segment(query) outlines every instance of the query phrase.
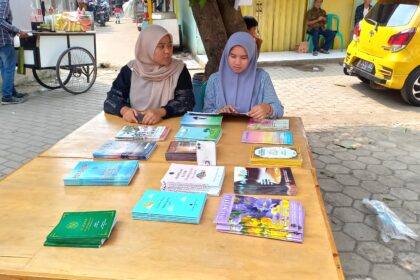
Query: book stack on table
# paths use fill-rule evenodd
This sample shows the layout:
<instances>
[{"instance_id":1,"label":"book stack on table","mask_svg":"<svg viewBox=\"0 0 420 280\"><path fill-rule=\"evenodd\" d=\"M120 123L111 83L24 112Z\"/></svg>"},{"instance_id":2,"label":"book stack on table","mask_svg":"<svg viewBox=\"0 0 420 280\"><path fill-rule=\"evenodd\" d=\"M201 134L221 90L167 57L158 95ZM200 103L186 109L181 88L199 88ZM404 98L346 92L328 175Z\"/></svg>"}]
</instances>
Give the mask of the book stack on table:
<instances>
[{"instance_id":1,"label":"book stack on table","mask_svg":"<svg viewBox=\"0 0 420 280\"><path fill-rule=\"evenodd\" d=\"M195 161L197 160L196 151L196 142L194 141L171 141L165 154L165 157L167 161Z\"/></svg>"},{"instance_id":2,"label":"book stack on table","mask_svg":"<svg viewBox=\"0 0 420 280\"><path fill-rule=\"evenodd\" d=\"M224 178L225 172L225 168L222 166L204 166L180 164L172 163L161 181L161 191L180 192L201 192L206 193L209 195L218 196L220 193Z\"/></svg>"},{"instance_id":3,"label":"book stack on table","mask_svg":"<svg viewBox=\"0 0 420 280\"><path fill-rule=\"evenodd\" d=\"M64 178L64 186L84 186L123 185L125 186L129 184L138 169L138 161L80 161L67 177Z\"/></svg>"},{"instance_id":4,"label":"book stack on table","mask_svg":"<svg viewBox=\"0 0 420 280\"><path fill-rule=\"evenodd\" d=\"M282 199L260 198L228 194L223 194L214 222L217 224L216 229L221 232L243 235L254 236L274 239L301 243L303 242L304 220L304 208L299 202L291 200Z\"/></svg>"},{"instance_id":5,"label":"book stack on table","mask_svg":"<svg viewBox=\"0 0 420 280\"><path fill-rule=\"evenodd\" d=\"M93 158L105 158L124 159L143 160L147 160L155 149L156 149L157 145L155 142L147 142L125 141L121 141L109 140L104 143L97 151L93 152Z\"/></svg>"},{"instance_id":6,"label":"book stack on table","mask_svg":"<svg viewBox=\"0 0 420 280\"><path fill-rule=\"evenodd\" d=\"M125 126L119 131L115 137L118 140L130 140L151 141L164 141L169 133L170 128L163 126L149 126L142 125L138 126Z\"/></svg>"},{"instance_id":7,"label":"book stack on table","mask_svg":"<svg viewBox=\"0 0 420 280\"><path fill-rule=\"evenodd\" d=\"M262 194L273 195L296 195L297 191L296 184L291 169L287 167L285 168L279 168L271 167L265 168L236 167L234 167L234 192L237 194L254 194L258 195Z\"/></svg>"},{"instance_id":8,"label":"book stack on table","mask_svg":"<svg viewBox=\"0 0 420 280\"><path fill-rule=\"evenodd\" d=\"M164 192L153 190L147 190L132 210L132 219L143 220L172 222L199 224L207 197L205 193L194 193L172 192Z\"/></svg>"},{"instance_id":9,"label":"book stack on table","mask_svg":"<svg viewBox=\"0 0 420 280\"><path fill-rule=\"evenodd\" d=\"M102 246L104 242L108 239L117 220L116 210L110 210L108 211L74 212L64 212L58 224L47 237L44 246L76 247L85 247L98 248Z\"/></svg>"},{"instance_id":10,"label":"book stack on table","mask_svg":"<svg viewBox=\"0 0 420 280\"><path fill-rule=\"evenodd\" d=\"M302 156L299 148L292 146L287 147L285 146L253 146L251 149L250 163L255 165L274 166L294 166L301 167L303 162Z\"/></svg>"}]
</instances>

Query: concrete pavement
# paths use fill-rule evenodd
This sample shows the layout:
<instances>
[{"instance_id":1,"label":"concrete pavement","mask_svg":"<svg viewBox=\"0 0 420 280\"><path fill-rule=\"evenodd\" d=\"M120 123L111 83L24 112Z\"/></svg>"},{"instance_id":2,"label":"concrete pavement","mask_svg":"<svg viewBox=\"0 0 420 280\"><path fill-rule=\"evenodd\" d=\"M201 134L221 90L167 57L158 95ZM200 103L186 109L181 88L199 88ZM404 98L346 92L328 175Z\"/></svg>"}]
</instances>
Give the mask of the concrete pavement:
<instances>
[{"instance_id":1,"label":"concrete pavement","mask_svg":"<svg viewBox=\"0 0 420 280\"><path fill-rule=\"evenodd\" d=\"M353 77L343 76L341 66L336 63L323 64L311 64L289 67L274 66L265 68L270 74L278 94L285 107L287 116L302 116L313 152L320 184L336 242L347 279L370 279L379 280L420 279L420 243L416 241L392 241L388 243L381 241L374 215L365 208L360 201L364 198L378 199L385 202L405 222L420 235L420 135L419 108L406 105L397 91L373 91ZM120 25L110 23L108 27L97 29L98 61L110 63L111 68L100 69L96 83L88 93L75 96L61 90L50 91L40 88L35 82L26 82L17 88L22 91L29 92L30 96L25 104L0 106L0 176L4 176L49 147L100 112L105 95L117 73L118 68L132 58L137 28L127 20Z\"/></svg>"}]
</instances>

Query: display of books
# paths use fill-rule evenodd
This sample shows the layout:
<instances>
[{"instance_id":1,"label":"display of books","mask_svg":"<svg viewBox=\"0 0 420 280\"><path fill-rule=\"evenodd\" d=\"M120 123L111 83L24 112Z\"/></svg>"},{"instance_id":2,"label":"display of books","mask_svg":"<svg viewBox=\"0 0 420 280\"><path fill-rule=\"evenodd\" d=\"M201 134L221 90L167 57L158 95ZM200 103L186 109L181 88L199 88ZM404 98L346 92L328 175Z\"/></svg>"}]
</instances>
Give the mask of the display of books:
<instances>
[{"instance_id":1,"label":"display of books","mask_svg":"<svg viewBox=\"0 0 420 280\"><path fill-rule=\"evenodd\" d=\"M281 144L292 145L293 143L292 133L291 131L281 132L259 131L244 131L242 137L241 142L248 143L252 143L275 144Z\"/></svg>"},{"instance_id":2,"label":"display of books","mask_svg":"<svg viewBox=\"0 0 420 280\"><path fill-rule=\"evenodd\" d=\"M175 136L175 140L178 141L213 141L217 143L221 137L222 133L222 131L221 127L195 127L181 126L181 127L178 131Z\"/></svg>"},{"instance_id":3,"label":"display of books","mask_svg":"<svg viewBox=\"0 0 420 280\"><path fill-rule=\"evenodd\" d=\"M167 161L195 161L197 160L196 153L196 142L194 141L171 141L165 154L165 157Z\"/></svg>"},{"instance_id":4,"label":"display of books","mask_svg":"<svg viewBox=\"0 0 420 280\"><path fill-rule=\"evenodd\" d=\"M188 223L199 224L205 204L207 195L203 193L167 192L163 192L154 190L146 190L144 194L132 210L132 219L156 221L173 222Z\"/></svg>"},{"instance_id":5,"label":"display of books","mask_svg":"<svg viewBox=\"0 0 420 280\"><path fill-rule=\"evenodd\" d=\"M260 120L254 119L250 119L248 123L248 128L251 129L272 130L289 130L289 119L264 119Z\"/></svg>"},{"instance_id":6,"label":"display of books","mask_svg":"<svg viewBox=\"0 0 420 280\"><path fill-rule=\"evenodd\" d=\"M126 159L147 160L155 149L156 149L157 145L155 142L143 142L127 141L123 141L107 140L97 151L93 152L93 158L105 158Z\"/></svg>"},{"instance_id":7,"label":"display of books","mask_svg":"<svg viewBox=\"0 0 420 280\"><path fill-rule=\"evenodd\" d=\"M291 200L281 199L261 198L229 194L223 194L214 222L217 224L216 229L221 232L261 237L303 243L304 225L304 208L299 202Z\"/></svg>"},{"instance_id":8,"label":"display of books","mask_svg":"<svg viewBox=\"0 0 420 280\"><path fill-rule=\"evenodd\" d=\"M225 173L225 168L222 166L204 166L180 164L172 163L164 176L161 180L161 191L182 192L200 192L215 196L219 195L222 187Z\"/></svg>"},{"instance_id":9,"label":"display of books","mask_svg":"<svg viewBox=\"0 0 420 280\"><path fill-rule=\"evenodd\" d=\"M72 212L64 212L59 222L47 237L44 246L82 247L100 248L104 242L108 239L115 224L116 224L117 218L116 210L109 210L107 211Z\"/></svg>"},{"instance_id":10,"label":"display of books","mask_svg":"<svg viewBox=\"0 0 420 280\"><path fill-rule=\"evenodd\" d=\"M141 125L139 126L125 126L119 131L115 137L118 140L130 140L151 141L164 141L166 138L170 130L170 128L163 126L149 126Z\"/></svg>"},{"instance_id":11,"label":"display of books","mask_svg":"<svg viewBox=\"0 0 420 280\"><path fill-rule=\"evenodd\" d=\"M251 148L250 163L252 164L268 166L277 166L275 167L284 166L294 166L301 167L303 162L302 156L299 148L294 146L254 146Z\"/></svg>"},{"instance_id":12,"label":"display of books","mask_svg":"<svg viewBox=\"0 0 420 280\"><path fill-rule=\"evenodd\" d=\"M222 121L223 117L219 115L200 115L188 113L186 113L182 118L180 121L181 126L202 126L206 127L221 126Z\"/></svg>"},{"instance_id":13,"label":"display of books","mask_svg":"<svg viewBox=\"0 0 420 280\"><path fill-rule=\"evenodd\" d=\"M138 169L138 161L133 160L131 161L80 161L74 168L69 175L64 178L64 186L84 186L115 185L128 185Z\"/></svg>"},{"instance_id":14,"label":"display of books","mask_svg":"<svg viewBox=\"0 0 420 280\"><path fill-rule=\"evenodd\" d=\"M285 168L261 168L239 167L234 167L234 192L237 194L252 194L283 195L296 195L297 189L291 169L287 167Z\"/></svg>"}]
</instances>

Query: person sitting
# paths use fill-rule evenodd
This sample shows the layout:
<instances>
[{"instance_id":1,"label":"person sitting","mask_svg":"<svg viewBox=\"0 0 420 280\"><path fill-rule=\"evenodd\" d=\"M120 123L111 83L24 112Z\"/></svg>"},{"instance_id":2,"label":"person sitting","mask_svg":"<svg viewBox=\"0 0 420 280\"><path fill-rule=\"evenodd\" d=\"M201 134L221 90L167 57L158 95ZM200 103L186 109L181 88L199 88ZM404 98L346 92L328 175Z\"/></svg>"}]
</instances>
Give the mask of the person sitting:
<instances>
[{"instance_id":1,"label":"person sitting","mask_svg":"<svg viewBox=\"0 0 420 280\"><path fill-rule=\"evenodd\" d=\"M257 34L258 21L253 17L251 16L244 16L243 18L247 27L247 30L249 34L253 37L257 45L257 51L258 55L259 55L261 48L262 43L263 41Z\"/></svg>"},{"instance_id":2,"label":"person sitting","mask_svg":"<svg viewBox=\"0 0 420 280\"><path fill-rule=\"evenodd\" d=\"M355 25L361 21L367 14L372 7L371 2L371 0L364 0L362 4L358 6L357 7L355 13L354 25Z\"/></svg>"},{"instance_id":3,"label":"person sitting","mask_svg":"<svg viewBox=\"0 0 420 280\"><path fill-rule=\"evenodd\" d=\"M140 32L135 48L135 60L131 61L121 69L116 79L115 79L104 103L104 111L108 113L121 116L125 121L138 124L139 114L143 124L150 125L156 124L164 118L179 116L193 109L195 103L192 88L191 77L185 65L182 61L172 58L173 48L172 41L172 37L167 30L155 24Z\"/></svg>"},{"instance_id":4,"label":"person sitting","mask_svg":"<svg viewBox=\"0 0 420 280\"><path fill-rule=\"evenodd\" d=\"M320 52L325 54L329 54L329 50L333 41L335 37L336 32L326 28L327 19L325 10L321 9L321 6L324 0L315 0L313 8L308 11L306 16L307 20L306 22L307 28L307 32L312 36L313 48L313 55L317 56L319 51ZM323 35L325 39L323 45L321 49L319 49L319 35Z\"/></svg>"},{"instance_id":5,"label":"person sitting","mask_svg":"<svg viewBox=\"0 0 420 280\"><path fill-rule=\"evenodd\" d=\"M224 49L221 59L218 72L211 74L207 83L203 111L210 113L245 113L249 116L256 119L273 118L280 118L283 114L283 107L277 96L273 85L269 75L265 70L257 67L257 58L256 45L252 36L246 32L237 32L230 37Z\"/></svg>"}]
</instances>

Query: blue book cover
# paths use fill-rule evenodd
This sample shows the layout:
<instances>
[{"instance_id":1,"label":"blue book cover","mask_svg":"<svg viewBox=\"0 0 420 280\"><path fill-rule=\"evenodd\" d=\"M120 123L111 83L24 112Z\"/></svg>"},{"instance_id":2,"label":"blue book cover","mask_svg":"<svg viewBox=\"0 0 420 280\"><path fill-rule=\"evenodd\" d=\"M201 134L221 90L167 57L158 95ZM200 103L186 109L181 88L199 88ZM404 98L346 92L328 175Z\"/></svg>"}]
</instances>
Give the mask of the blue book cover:
<instances>
[{"instance_id":1,"label":"blue book cover","mask_svg":"<svg viewBox=\"0 0 420 280\"><path fill-rule=\"evenodd\" d=\"M64 178L64 186L103 185L128 185L138 168L138 161L132 160L134 161L80 161L67 177Z\"/></svg>"},{"instance_id":2,"label":"blue book cover","mask_svg":"<svg viewBox=\"0 0 420 280\"><path fill-rule=\"evenodd\" d=\"M218 116L212 115L201 115L186 113L182 118L180 122L181 126L207 126L205 127L212 126L221 126L223 116L217 115Z\"/></svg>"},{"instance_id":3,"label":"blue book cover","mask_svg":"<svg viewBox=\"0 0 420 280\"><path fill-rule=\"evenodd\" d=\"M221 127L195 127L181 126L181 127L178 131L175 136L175 140L180 141L213 141L217 143L221 137L222 131Z\"/></svg>"},{"instance_id":4,"label":"blue book cover","mask_svg":"<svg viewBox=\"0 0 420 280\"><path fill-rule=\"evenodd\" d=\"M157 145L155 142L143 142L125 141L121 141L109 140L104 143L98 150L93 153L93 157L96 158L134 159L147 160L155 149Z\"/></svg>"},{"instance_id":5,"label":"blue book cover","mask_svg":"<svg viewBox=\"0 0 420 280\"><path fill-rule=\"evenodd\" d=\"M132 210L132 217L147 220L154 220L178 222L199 223L206 200L206 193L163 192L155 190L147 190Z\"/></svg>"}]
</instances>

